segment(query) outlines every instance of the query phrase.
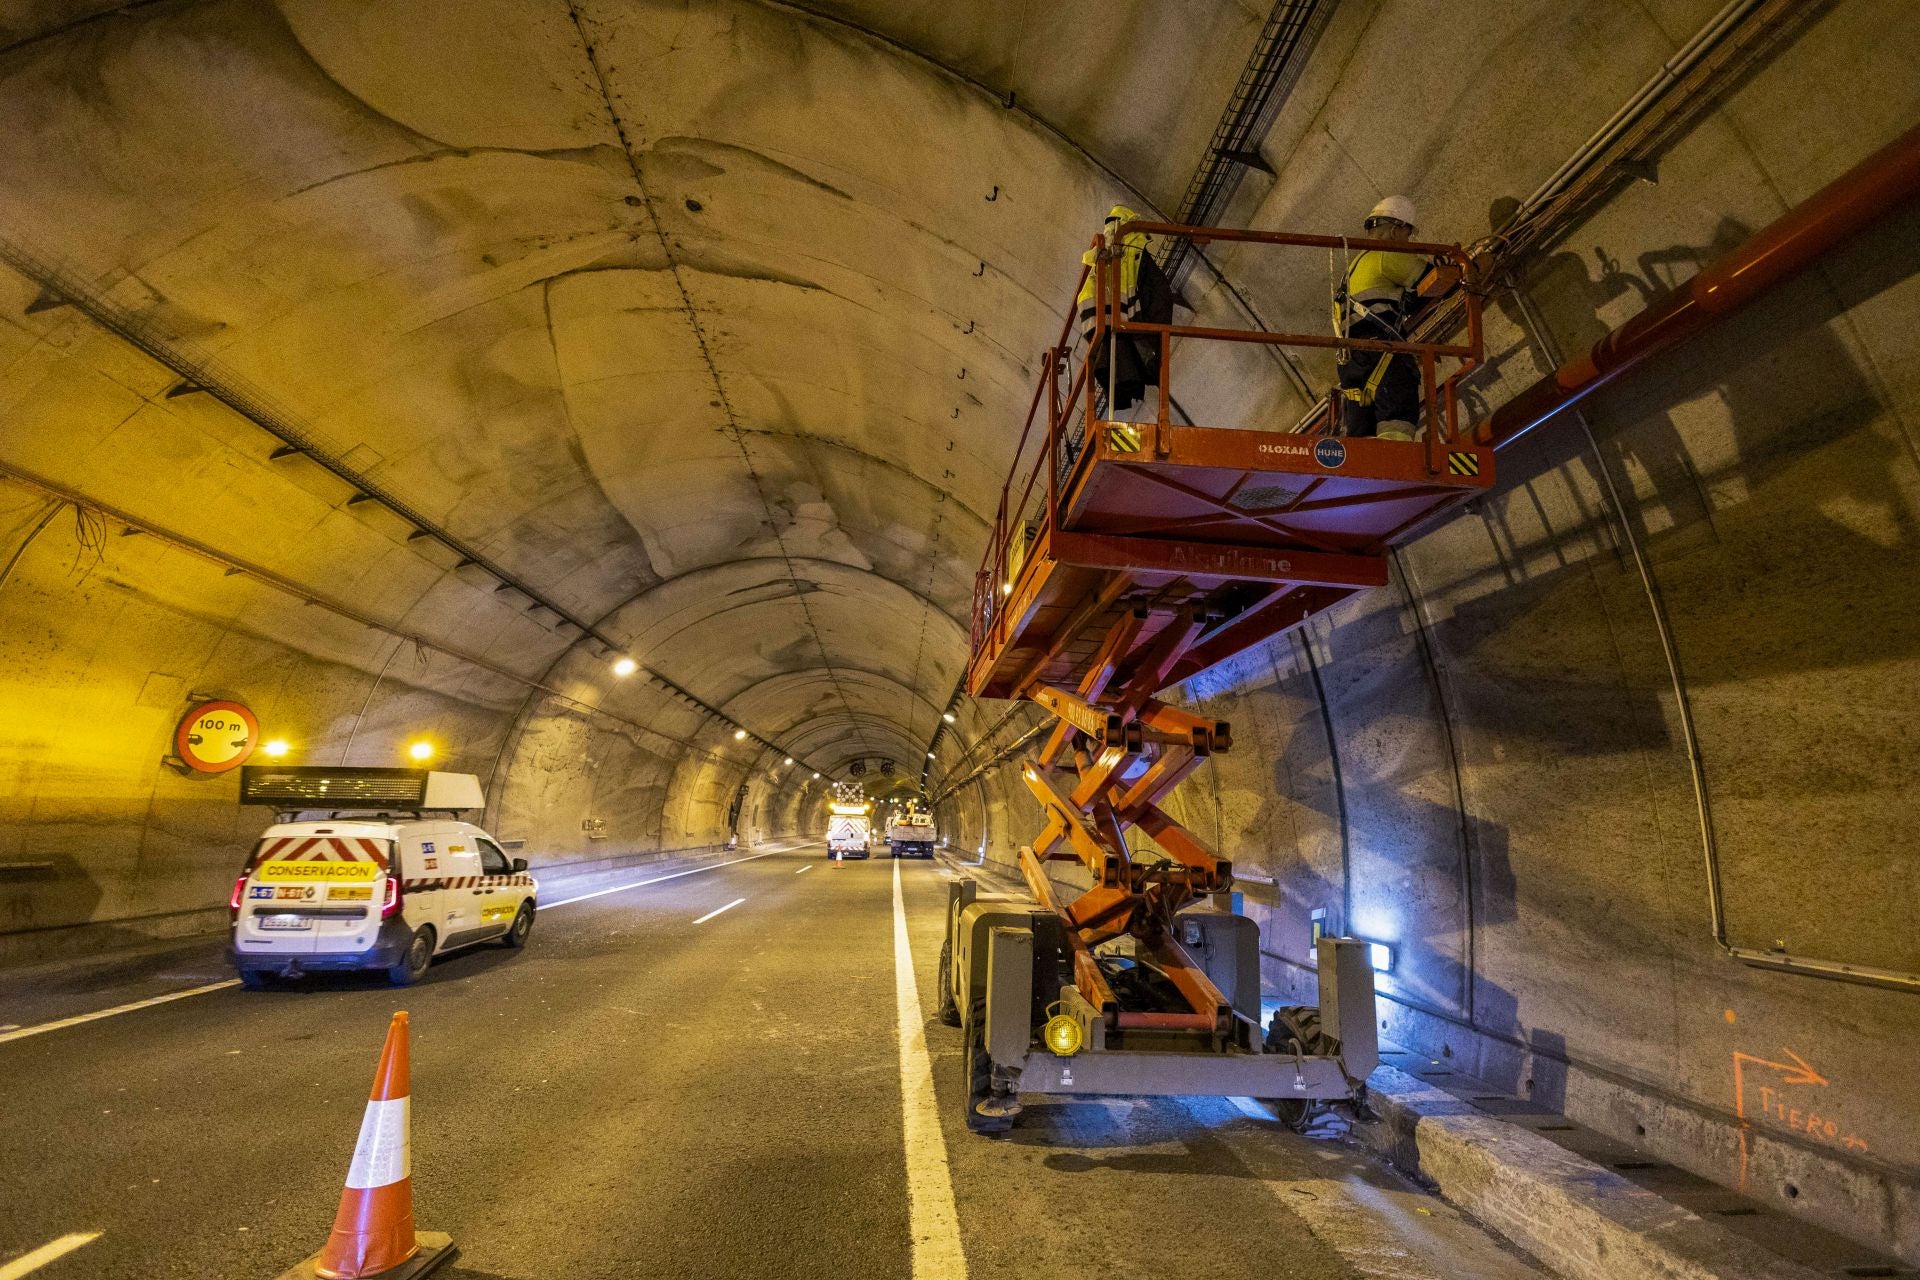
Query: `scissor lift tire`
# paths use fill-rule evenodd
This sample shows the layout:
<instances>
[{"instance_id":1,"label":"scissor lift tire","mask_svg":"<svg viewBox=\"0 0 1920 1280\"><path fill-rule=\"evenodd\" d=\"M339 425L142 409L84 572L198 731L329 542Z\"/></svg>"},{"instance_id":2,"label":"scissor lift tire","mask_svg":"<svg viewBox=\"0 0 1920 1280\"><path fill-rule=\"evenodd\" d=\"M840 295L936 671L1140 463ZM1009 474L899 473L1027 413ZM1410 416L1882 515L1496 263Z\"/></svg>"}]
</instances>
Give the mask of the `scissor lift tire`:
<instances>
[{"instance_id":1,"label":"scissor lift tire","mask_svg":"<svg viewBox=\"0 0 1920 1280\"><path fill-rule=\"evenodd\" d=\"M953 995L952 972L952 941L950 937L943 942L938 965L938 1017L943 1024L952 1027L962 1026L961 1014Z\"/></svg>"},{"instance_id":2,"label":"scissor lift tire","mask_svg":"<svg viewBox=\"0 0 1920 1280\"><path fill-rule=\"evenodd\" d=\"M965 1025L966 1043L964 1058L966 1092L964 1098L966 1124L969 1131L980 1134L995 1134L1007 1132L1013 1125L1015 1117L982 1114L977 1107L991 1096L992 1063L986 1048L986 1002L982 996L971 1003Z\"/></svg>"},{"instance_id":3,"label":"scissor lift tire","mask_svg":"<svg viewBox=\"0 0 1920 1280\"><path fill-rule=\"evenodd\" d=\"M1265 1038L1266 1052L1310 1056L1337 1056L1340 1051L1339 1041L1322 1027L1319 1008L1313 1006L1284 1006L1276 1011ZM1330 1108L1324 1101L1276 1098L1267 1100L1275 1107L1277 1118L1297 1132L1314 1130L1328 1115Z\"/></svg>"}]
</instances>

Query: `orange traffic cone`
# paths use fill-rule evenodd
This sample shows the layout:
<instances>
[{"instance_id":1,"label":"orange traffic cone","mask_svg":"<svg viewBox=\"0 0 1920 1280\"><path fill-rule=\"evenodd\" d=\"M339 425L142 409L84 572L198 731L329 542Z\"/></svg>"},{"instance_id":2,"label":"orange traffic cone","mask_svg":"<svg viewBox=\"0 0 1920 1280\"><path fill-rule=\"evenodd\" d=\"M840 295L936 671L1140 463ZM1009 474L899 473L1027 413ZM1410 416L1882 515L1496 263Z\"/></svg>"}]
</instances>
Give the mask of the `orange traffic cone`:
<instances>
[{"instance_id":1,"label":"orange traffic cone","mask_svg":"<svg viewBox=\"0 0 1920 1280\"><path fill-rule=\"evenodd\" d=\"M407 1280L427 1273L456 1254L450 1236L415 1231L410 1179L408 1014L395 1012L389 1027L331 1235L321 1252L282 1276L280 1280L363 1280Z\"/></svg>"}]
</instances>

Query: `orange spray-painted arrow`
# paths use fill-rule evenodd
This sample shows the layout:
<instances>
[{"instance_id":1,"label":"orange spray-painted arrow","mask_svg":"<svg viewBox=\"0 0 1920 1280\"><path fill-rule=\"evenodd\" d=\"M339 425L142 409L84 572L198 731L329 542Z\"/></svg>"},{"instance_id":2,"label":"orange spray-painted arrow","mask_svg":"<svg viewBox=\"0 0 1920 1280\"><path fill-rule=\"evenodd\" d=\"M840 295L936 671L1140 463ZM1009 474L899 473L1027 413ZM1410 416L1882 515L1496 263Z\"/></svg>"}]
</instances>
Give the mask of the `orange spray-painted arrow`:
<instances>
[{"instance_id":1,"label":"orange spray-painted arrow","mask_svg":"<svg viewBox=\"0 0 1920 1280\"><path fill-rule=\"evenodd\" d=\"M1791 1063L1779 1062L1736 1051L1732 1054L1736 1100L1736 1116L1740 1123L1739 1143L1740 1153L1738 1189L1744 1192L1747 1186L1749 1158L1748 1122L1744 1110L1744 1068L1747 1064L1783 1072L1780 1083L1784 1085L1801 1084L1827 1086L1830 1082L1802 1058L1791 1050L1782 1050Z\"/></svg>"}]
</instances>

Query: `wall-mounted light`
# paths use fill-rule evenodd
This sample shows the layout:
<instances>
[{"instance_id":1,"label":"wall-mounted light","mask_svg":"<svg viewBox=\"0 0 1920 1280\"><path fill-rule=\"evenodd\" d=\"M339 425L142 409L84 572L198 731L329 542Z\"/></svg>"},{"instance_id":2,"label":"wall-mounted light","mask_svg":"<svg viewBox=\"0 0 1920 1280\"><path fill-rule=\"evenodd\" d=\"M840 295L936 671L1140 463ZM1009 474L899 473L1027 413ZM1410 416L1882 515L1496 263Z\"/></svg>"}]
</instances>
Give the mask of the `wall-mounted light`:
<instances>
[{"instance_id":1,"label":"wall-mounted light","mask_svg":"<svg viewBox=\"0 0 1920 1280\"><path fill-rule=\"evenodd\" d=\"M928 759L931 760L937 759L937 758L934 752L930 751L926 753Z\"/></svg>"},{"instance_id":2,"label":"wall-mounted light","mask_svg":"<svg viewBox=\"0 0 1920 1280\"><path fill-rule=\"evenodd\" d=\"M941 719L950 724L956 722L957 719L953 712L944 712Z\"/></svg>"},{"instance_id":3,"label":"wall-mounted light","mask_svg":"<svg viewBox=\"0 0 1920 1280\"><path fill-rule=\"evenodd\" d=\"M276 759L283 758L288 754L290 747L286 740L275 738L264 743L261 749L266 756Z\"/></svg>"},{"instance_id":4,"label":"wall-mounted light","mask_svg":"<svg viewBox=\"0 0 1920 1280\"><path fill-rule=\"evenodd\" d=\"M407 755L415 761L424 763L432 758L436 752L434 746L431 742L424 740L417 740L407 747Z\"/></svg>"},{"instance_id":5,"label":"wall-mounted light","mask_svg":"<svg viewBox=\"0 0 1920 1280\"><path fill-rule=\"evenodd\" d=\"M1371 968L1378 973L1388 973L1392 970L1394 959L1393 949L1387 944L1378 942L1368 943Z\"/></svg>"},{"instance_id":6,"label":"wall-mounted light","mask_svg":"<svg viewBox=\"0 0 1920 1280\"><path fill-rule=\"evenodd\" d=\"M821 776L818 772L814 772L811 777L815 780L818 780Z\"/></svg>"},{"instance_id":7,"label":"wall-mounted light","mask_svg":"<svg viewBox=\"0 0 1920 1280\"><path fill-rule=\"evenodd\" d=\"M795 763L793 757L786 757L784 760L784 765L791 766Z\"/></svg>"},{"instance_id":8,"label":"wall-mounted light","mask_svg":"<svg viewBox=\"0 0 1920 1280\"><path fill-rule=\"evenodd\" d=\"M734 739L738 741L746 739L748 735L746 730L742 728L736 729L733 735Z\"/></svg>"},{"instance_id":9,"label":"wall-mounted light","mask_svg":"<svg viewBox=\"0 0 1920 1280\"><path fill-rule=\"evenodd\" d=\"M631 658L623 656L614 662L611 669L616 677L625 678L631 676L638 670L638 663Z\"/></svg>"}]
</instances>

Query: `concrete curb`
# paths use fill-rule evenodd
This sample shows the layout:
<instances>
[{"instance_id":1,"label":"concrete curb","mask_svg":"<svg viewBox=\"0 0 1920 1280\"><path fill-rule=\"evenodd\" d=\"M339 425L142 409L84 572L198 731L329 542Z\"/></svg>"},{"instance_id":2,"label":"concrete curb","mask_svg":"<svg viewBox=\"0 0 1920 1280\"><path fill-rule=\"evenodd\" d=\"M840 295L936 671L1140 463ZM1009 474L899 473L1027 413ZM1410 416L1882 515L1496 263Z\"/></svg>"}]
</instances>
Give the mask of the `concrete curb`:
<instances>
[{"instance_id":1,"label":"concrete curb","mask_svg":"<svg viewBox=\"0 0 1920 1280\"><path fill-rule=\"evenodd\" d=\"M1369 1079L1369 1104L1379 1119L1355 1126L1355 1141L1431 1187L1448 1201L1496 1231L1569 1280L1822 1280L1823 1274L1774 1256L1756 1245L1527 1130L1491 1116L1392 1067L1380 1067Z\"/></svg>"}]
</instances>

